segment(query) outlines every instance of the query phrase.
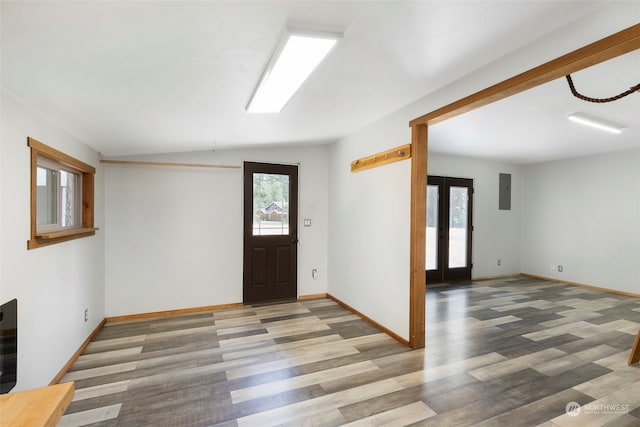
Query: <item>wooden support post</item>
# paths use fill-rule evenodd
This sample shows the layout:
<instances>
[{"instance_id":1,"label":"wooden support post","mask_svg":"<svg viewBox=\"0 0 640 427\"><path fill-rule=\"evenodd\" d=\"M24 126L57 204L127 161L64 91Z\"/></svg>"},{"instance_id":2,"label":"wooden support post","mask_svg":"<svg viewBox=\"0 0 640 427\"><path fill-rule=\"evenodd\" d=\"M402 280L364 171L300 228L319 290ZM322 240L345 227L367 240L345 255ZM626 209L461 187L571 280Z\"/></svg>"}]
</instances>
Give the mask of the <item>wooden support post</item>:
<instances>
[{"instance_id":1,"label":"wooden support post","mask_svg":"<svg viewBox=\"0 0 640 427\"><path fill-rule=\"evenodd\" d=\"M417 349L425 347L425 304L426 282L425 254L426 248L426 202L427 180L428 128L426 124L412 125L411 193L410 224L410 324L410 347Z\"/></svg>"},{"instance_id":2,"label":"wooden support post","mask_svg":"<svg viewBox=\"0 0 640 427\"><path fill-rule=\"evenodd\" d=\"M640 330L637 335L630 355L628 363L630 365L640 362Z\"/></svg>"}]
</instances>

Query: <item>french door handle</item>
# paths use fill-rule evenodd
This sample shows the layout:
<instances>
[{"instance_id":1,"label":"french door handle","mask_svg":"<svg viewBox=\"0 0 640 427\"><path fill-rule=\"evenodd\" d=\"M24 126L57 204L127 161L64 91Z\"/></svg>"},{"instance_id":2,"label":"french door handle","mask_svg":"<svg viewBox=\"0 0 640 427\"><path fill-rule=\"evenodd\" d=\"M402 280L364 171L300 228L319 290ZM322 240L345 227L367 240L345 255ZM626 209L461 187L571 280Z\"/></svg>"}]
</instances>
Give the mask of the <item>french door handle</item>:
<instances>
[{"instance_id":1,"label":"french door handle","mask_svg":"<svg viewBox=\"0 0 640 427\"><path fill-rule=\"evenodd\" d=\"M291 243L293 244L297 244L299 240L297 240L299 239L295 237L291 239Z\"/></svg>"}]
</instances>

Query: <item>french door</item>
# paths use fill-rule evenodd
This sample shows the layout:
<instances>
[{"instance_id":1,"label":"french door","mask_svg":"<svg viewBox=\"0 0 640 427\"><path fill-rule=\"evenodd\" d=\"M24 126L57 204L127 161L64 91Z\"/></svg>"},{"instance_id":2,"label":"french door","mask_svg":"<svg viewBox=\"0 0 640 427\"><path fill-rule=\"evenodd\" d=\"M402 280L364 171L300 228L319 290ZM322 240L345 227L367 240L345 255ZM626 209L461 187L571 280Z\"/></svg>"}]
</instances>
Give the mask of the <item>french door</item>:
<instances>
[{"instance_id":1,"label":"french door","mask_svg":"<svg viewBox=\"0 0 640 427\"><path fill-rule=\"evenodd\" d=\"M429 176L427 188L426 272L427 276L427 283L434 283L458 280L471 280L472 231L473 179Z\"/></svg>"},{"instance_id":2,"label":"french door","mask_svg":"<svg viewBox=\"0 0 640 427\"><path fill-rule=\"evenodd\" d=\"M297 298L297 272L298 186L298 166L286 165L244 162L244 244L243 267L243 303L251 303L291 299Z\"/></svg>"}]
</instances>

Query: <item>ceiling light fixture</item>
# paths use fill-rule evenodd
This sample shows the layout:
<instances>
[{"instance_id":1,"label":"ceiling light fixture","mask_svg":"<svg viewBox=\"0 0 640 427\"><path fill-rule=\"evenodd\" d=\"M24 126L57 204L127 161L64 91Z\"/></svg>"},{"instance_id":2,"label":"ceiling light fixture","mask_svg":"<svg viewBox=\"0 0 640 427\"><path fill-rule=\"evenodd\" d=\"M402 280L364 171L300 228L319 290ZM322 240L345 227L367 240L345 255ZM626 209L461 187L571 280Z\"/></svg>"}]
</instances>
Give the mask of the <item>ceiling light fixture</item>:
<instances>
[{"instance_id":1,"label":"ceiling light fixture","mask_svg":"<svg viewBox=\"0 0 640 427\"><path fill-rule=\"evenodd\" d=\"M597 118L592 117L582 113L572 113L567 117L572 121L581 124L612 133L619 134L622 132L623 127Z\"/></svg>"},{"instance_id":2,"label":"ceiling light fixture","mask_svg":"<svg viewBox=\"0 0 640 427\"><path fill-rule=\"evenodd\" d=\"M341 34L304 32L295 30L288 30L279 44L266 69L246 108L246 113L275 113L280 112L295 93L313 71L332 49L342 36Z\"/></svg>"}]
</instances>

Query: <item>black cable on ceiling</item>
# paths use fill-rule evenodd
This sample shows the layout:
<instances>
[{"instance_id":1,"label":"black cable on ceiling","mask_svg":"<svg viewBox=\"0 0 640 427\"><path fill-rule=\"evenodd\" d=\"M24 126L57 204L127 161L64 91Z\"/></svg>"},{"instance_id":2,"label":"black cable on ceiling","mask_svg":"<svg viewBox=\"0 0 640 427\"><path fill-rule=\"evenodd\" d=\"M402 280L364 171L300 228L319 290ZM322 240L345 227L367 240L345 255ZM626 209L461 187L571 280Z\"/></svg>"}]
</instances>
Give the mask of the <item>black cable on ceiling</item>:
<instances>
[{"instance_id":1,"label":"black cable on ceiling","mask_svg":"<svg viewBox=\"0 0 640 427\"><path fill-rule=\"evenodd\" d=\"M640 91L640 84L634 86L630 88L630 89L615 96L607 98L593 98L585 96L579 93L576 89L570 74L565 76L569 85L570 90L574 96L582 100L595 103L605 103L615 101L637 91Z\"/></svg>"}]
</instances>

